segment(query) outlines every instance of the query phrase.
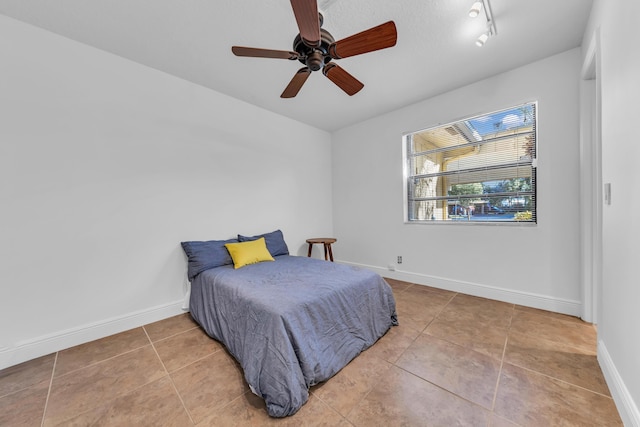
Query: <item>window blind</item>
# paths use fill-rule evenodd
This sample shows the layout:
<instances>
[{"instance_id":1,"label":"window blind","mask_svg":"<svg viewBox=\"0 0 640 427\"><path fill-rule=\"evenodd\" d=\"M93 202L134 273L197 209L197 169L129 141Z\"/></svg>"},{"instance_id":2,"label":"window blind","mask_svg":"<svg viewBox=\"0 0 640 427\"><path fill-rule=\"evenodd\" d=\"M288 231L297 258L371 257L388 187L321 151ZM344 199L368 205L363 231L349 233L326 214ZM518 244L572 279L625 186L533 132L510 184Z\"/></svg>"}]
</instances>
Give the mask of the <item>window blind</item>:
<instances>
[{"instance_id":1,"label":"window blind","mask_svg":"<svg viewBox=\"0 0 640 427\"><path fill-rule=\"evenodd\" d=\"M533 102L404 135L406 205L407 221L412 222L464 221L469 222L515 222L536 223L536 149L537 103Z\"/></svg>"}]
</instances>

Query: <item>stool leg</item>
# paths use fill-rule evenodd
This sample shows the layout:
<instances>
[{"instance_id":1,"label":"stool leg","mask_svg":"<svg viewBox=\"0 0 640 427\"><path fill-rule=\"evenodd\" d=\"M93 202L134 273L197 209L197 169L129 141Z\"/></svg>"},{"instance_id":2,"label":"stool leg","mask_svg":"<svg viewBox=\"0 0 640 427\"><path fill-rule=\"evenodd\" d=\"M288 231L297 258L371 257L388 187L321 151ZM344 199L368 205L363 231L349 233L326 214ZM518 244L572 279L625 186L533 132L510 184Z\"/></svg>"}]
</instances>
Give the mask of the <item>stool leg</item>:
<instances>
[{"instance_id":1,"label":"stool leg","mask_svg":"<svg viewBox=\"0 0 640 427\"><path fill-rule=\"evenodd\" d=\"M328 244L328 250L331 263L332 262L334 261L333 256L331 244Z\"/></svg>"},{"instance_id":2,"label":"stool leg","mask_svg":"<svg viewBox=\"0 0 640 427\"><path fill-rule=\"evenodd\" d=\"M325 242L324 247L324 252L325 260L328 260L328 246Z\"/></svg>"},{"instance_id":3,"label":"stool leg","mask_svg":"<svg viewBox=\"0 0 640 427\"><path fill-rule=\"evenodd\" d=\"M313 244L311 243L309 243L308 246L308 257L311 257L312 252L312 248Z\"/></svg>"}]
</instances>

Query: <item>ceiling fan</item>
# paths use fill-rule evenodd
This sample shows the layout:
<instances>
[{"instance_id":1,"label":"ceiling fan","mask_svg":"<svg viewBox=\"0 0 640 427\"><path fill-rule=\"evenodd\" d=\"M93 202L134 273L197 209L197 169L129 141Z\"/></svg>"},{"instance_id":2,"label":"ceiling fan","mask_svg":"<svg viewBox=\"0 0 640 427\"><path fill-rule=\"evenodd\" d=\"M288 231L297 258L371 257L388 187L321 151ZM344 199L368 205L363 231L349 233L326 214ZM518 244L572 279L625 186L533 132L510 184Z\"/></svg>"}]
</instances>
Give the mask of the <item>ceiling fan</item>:
<instances>
[{"instance_id":1,"label":"ceiling fan","mask_svg":"<svg viewBox=\"0 0 640 427\"><path fill-rule=\"evenodd\" d=\"M232 46L232 52L237 56L297 60L304 64L303 68L299 69L281 95L282 98L292 98L296 96L312 72L322 70L323 74L350 96L354 95L365 86L349 73L332 61L391 47L395 45L397 40L397 33L395 23L390 21L338 41L326 30L321 28L323 23L323 15L319 13L316 0L290 0L300 33L294 38L292 51L276 50L236 46Z\"/></svg>"}]
</instances>

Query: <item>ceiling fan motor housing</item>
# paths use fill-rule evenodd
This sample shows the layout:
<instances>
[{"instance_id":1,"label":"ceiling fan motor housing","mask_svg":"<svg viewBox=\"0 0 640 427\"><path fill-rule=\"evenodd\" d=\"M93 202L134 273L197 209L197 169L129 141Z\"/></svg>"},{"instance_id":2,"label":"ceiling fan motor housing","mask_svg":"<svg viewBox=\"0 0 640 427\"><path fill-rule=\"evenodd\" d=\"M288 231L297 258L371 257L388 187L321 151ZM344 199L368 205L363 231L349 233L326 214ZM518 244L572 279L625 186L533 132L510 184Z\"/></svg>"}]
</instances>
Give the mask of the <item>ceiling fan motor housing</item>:
<instances>
[{"instance_id":1,"label":"ceiling fan motor housing","mask_svg":"<svg viewBox=\"0 0 640 427\"><path fill-rule=\"evenodd\" d=\"M365 86L353 76L335 63L330 61L354 56L394 46L397 39L397 30L394 22L390 21L352 35L338 41L327 31L321 28L323 23L323 15L318 11L316 0L290 0L299 30L298 34L293 41L293 50L289 51L238 46L232 46L232 52L237 56L298 60L305 66L296 72L283 92L280 98L292 98L296 96L312 72L322 70L322 74L350 96L354 95Z\"/></svg>"},{"instance_id":2,"label":"ceiling fan motor housing","mask_svg":"<svg viewBox=\"0 0 640 427\"><path fill-rule=\"evenodd\" d=\"M332 60L331 56L329 54L329 46L335 42L334 38L326 29L321 29L321 40L319 46L315 47L307 45L299 34L295 38L293 44L293 49L300 55L298 60L313 71L317 71L324 67L325 64Z\"/></svg>"}]
</instances>

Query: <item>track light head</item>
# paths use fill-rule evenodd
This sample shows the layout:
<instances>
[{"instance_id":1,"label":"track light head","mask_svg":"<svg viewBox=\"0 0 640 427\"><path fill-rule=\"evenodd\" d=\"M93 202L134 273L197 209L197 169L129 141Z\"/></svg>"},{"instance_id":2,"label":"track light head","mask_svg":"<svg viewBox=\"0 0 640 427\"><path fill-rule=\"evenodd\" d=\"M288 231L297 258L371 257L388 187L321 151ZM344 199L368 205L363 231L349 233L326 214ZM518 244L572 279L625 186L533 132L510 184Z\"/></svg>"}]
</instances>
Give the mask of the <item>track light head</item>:
<instances>
[{"instance_id":1,"label":"track light head","mask_svg":"<svg viewBox=\"0 0 640 427\"><path fill-rule=\"evenodd\" d=\"M479 15L482 8L482 2L480 1L475 1L472 5L468 13L471 18L475 18Z\"/></svg>"},{"instance_id":2,"label":"track light head","mask_svg":"<svg viewBox=\"0 0 640 427\"><path fill-rule=\"evenodd\" d=\"M476 45L479 47L481 47L485 44L489 37L489 32L484 32L486 33L481 34L476 41Z\"/></svg>"},{"instance_id":3,"label":"track light head","mask_svg":"<svg viewBox=\"0 0 640 427\"><path fill-rule=\"evenodd\" d=\"M470 17L475 18L480 15L483 10L486 18L486 28L485 32L480 35L477 39L475 43L478 47L482 47L488 41L489 37L497 35L497 31L493 17L492 9L491 7L490 0L476 0L472 5L468 13Z\"/></svg>"}]
</instances>

